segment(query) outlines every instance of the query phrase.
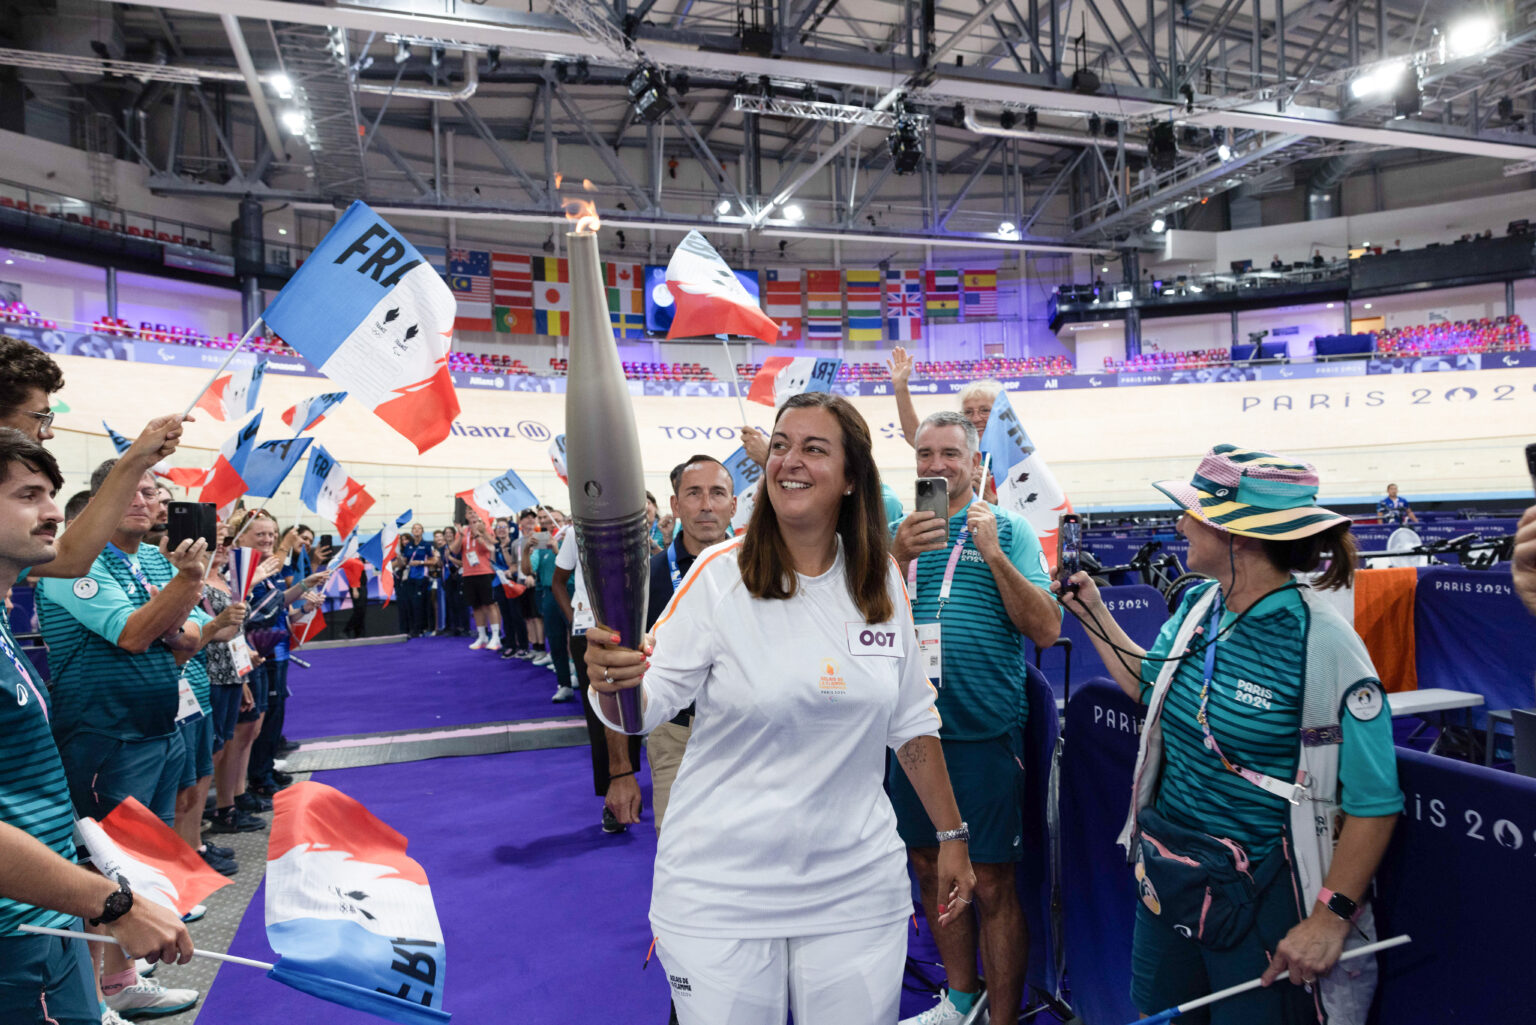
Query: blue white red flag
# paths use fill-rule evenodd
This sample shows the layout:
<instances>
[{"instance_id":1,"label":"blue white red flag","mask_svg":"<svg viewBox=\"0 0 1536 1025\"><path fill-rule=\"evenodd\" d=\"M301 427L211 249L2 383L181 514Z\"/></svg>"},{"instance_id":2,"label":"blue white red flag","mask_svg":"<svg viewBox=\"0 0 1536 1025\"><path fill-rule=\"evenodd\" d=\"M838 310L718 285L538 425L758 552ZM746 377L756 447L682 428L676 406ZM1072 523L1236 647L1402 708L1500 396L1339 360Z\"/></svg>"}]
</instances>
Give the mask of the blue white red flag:
<instances>
[{"instance_id":1,"label":"blue white red flag","mask_svg":"<svg viewBox=\"0 0 1536 1025\"><path fill-rule=\"evenodd\" d=\"M259 443L250 455L244 475L249 496L265 499L273 498L283 482L303 456L312 439L308 438L287 438Z\"/></svg>"},{"instance_id":2,"label":"blue white red flag","mask_svg":"<svg viewBox=\"0 0 1536 1025\"><path fill-rule=\"evenodd\" d=\"M771 345L780 338L780 326L762 310L726 263L698 231L690 231L678 245L668 264L666 275L667 287L677 304L667 338L702 337L719 334L751 335Z\"/></svg>"},{"instance_id":3,"label":"blue white red flag","mask_svg":"<svg viewBox=\"0 0 1536 1025\"><path fill-rule=\"evenodd\" d=\"M248 598L254 583L254 574L257 567L262 560L259 552L252 548L236 546L231 548L228 555L227 568L232 600L238 602L243 602Z\"/></svg>"},{"instance_id":4,"label":"blue white red flag","mask_svg":"<svg viewBox=\"0 0 1536 1025\"><path fill-rule=\"evenodd\" d=\"M568 475L566 463L566 455L565 434L556 435L549 448L549 454L555 471L563 486L568 484Z\"/></svg>"},{"instance_id":5,"label":"blue white red flag","mask_svg":"<svg viewBox=\"0 0 1536 1025\"><path fill-rule=\"evenodd\" d=\"M358 545L358 555L372 565L377 573L383 603L386 607L394 591L394 578L388 567L397 552L399 532L411 521L412 510L407 510L392 524L386 524L379 532Z\"/></svg>"},{"instance_id":6,"label":"blue white red flag","mask_svg":"<svg viewBox=\"0 0 1536 1025\"><path fill-rule=\"evenodd\" d=\"M263 358L248 366L236 369L217 378L200 397L195 407L205 410L215 419L222 421L234 420L246 415L257 408L260 389L266 371L267 361Z\"/></svg>"},{"instance_id":7,"label":"blue white red flag","mask_svg":"<svg viewBox=\"0 0 1536 1025\"><path fill-rule=\"evenodd\" d=\"M263 414L258 409L250 420L225 441L212 467L206 472L202 482L201 502L215 504L220 509L220 515L226 518L233 507L234 502L246 493L248 485L244 475L251 455L256 446L255 441Z\"/></svg>"},{"instance_id":8,"label":"blue white red flag","mask_svg":"<svg viewBox=\"0 0 1536 1025\"><path fill-rule=\"evenodd\" d=\"M102 424L119 457L125 453L132 447L132 441L112 428L103 419ZM158 476L168 476L171 472L169 465L164 459L154 464L151 470Z\"/></svg>"},{"instance_id":9,"label":"blue white red flag","mask_svg":"<svg viewBox=\"0 0 1536 1025\"><path fill-rule=\"evenodd\" d=\"M301 401L284 412L281 417L284 424L300 432L310 430L320 423L328 411L347 397L347 393L343 391L320 394Z\"/></svg>"},{"instance_id":10,"label":"blue white red flag","mask_svg":"<svg viewBox=\"0 0 1536 1025\"><path fill-rule=\"evenodd\" d=\"M352 531L361 517L375 502L362 484L351 478L341 464L337 461L318 443L311 448L301 487L300 497L305 506L318 515L336 524L338 532L346 534Z\"/></svg>"},{"instance_id":11,"label":"blue white red flag","mask_svg":"<svg viewBox=\"0 0 1536 1025\"><path fill-rule=\"evenodd\" d=\"M475 506L487 520L496 517L511 517L515 519L521 510L539 505L538 498L512 469L503 474L469 491L462 492L455 496L464 499L466 503Z\"/></svg>"},{"instance_id":12,"label":"blue white red flag","mask_svg":"<svg viewBox=\"0 0 1536 1025\"><path fill-rule=\"evenodd\" d=\"M306 780L282 791L275 799L268 854L265 906L268 941L280 958L268 977L311 995L408 1025L449 1022L450 1016L442 1007L446 956L443 937L426 875L418 863L406 855L407 839L371 814L362 804L331 787Z\"/></svg>"},{"instance_id":13,"label":"blue white red flag","mask_svg":"<svg viewBox=\"0 0 1536 1025\"><path fill-rule=\"evenodd\" d=\"M766 358L752 381L746 397L750 400L776 408L793 395L804 392L829 391L844 361L838 358L797 357L775 356Z\"/></svg>"},{"instance_id":14,"label":"blue white red flag","mask_svg":"<svg viewBox=\"0 0 1536 1025\"><path fill-rule=\"evenodd\" d=\"M724 460L724 465L732 477L734 491L737 498L737 511L730 522L734 534L744 530L750 519L759 491L759 483L764 469L749 457L744 446L739 448Z\"/></svg>"},{"instance_id":15,"label":"blue white red flag","mask_svg":"<svg viewBox=\"0 0 1536 1025\"><path fill-rule=\"evenodd\" d=\"M988 460L997 491L998 506L1024 517L1035 530L1050 569L1054 572L1056 561L1056 540L1060 514L1072 512L1071 504L1020 422L1005 392L1000 392L994 401L980 447L984 460Z\"/></svg>"},{"instance_id":16,"label":"blue white red flag","mask_svg":"<svg viewBox=\"0 0 1536 1025\"><path fill-rule=\"evenodd\" d=\"M280 337L423 452L445 439L460 408L447 365L456 313L456 297L419 251L361 201L354 202L265 311L264 320Z\"/></svg>"},{"instance_id":17,"label":"blue white red flag","mask_svg":"<svg viewBox=\"0 0 1536 1025\"><path fill-rule=\"evenodd\" d=\"M75 820L77 845L87 851L94 866L110 879L126 876L136 899L147 898L184 916L210 894L232 882L214 871L182 838L135 798L128 796L99 822L88 817Z\"/></svg>"}]
</instances>

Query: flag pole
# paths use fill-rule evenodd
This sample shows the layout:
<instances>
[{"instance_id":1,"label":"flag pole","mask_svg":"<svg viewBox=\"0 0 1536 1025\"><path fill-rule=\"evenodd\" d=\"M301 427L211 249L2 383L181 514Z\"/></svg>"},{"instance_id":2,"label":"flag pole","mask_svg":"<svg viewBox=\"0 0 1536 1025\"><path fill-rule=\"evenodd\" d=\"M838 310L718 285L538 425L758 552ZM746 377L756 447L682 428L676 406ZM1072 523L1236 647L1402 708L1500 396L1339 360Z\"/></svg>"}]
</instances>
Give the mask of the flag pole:
<instances>
[{"instance_id":1,"label":"flag pole","mask_svg":"<svg viewBox=\"0 0 1536 1025\"><path fill-rule=\"evenodd\" d=\"M21 931L43 935L65 938L79 939L91 942L112 944L121 946L120 942L110 936L31 925L21 925ZM269 971L273 970L275 966L270 963L228 954L200 949L193 949L193 956L206 958L253 967Z\"/></svg>"},{"instance_id":2,"label":"flag pole","mask_svg":"<svg viewBox=\"0 0 1536 1025\"><path fill-rule=\"evenodd\" d=\"M716 336L720 341L727 357L727 366L730 370L734 391L742 421L742 426L748 426L748 420L742 399L739 377L736 371L729 347L727 334L721 333Z\"/></svg>"},{"instance_id":3,"label":"flag pole","mask_svg":"<svg viewBox=\"0 0 1536 1025\"><path fill-rule=\"evenodd\" d=\"M245 345L265 323L259 316L253 323L222 363L214 372L211 378L198 392L182 415L184 421L206 392L224 371Z\"/></svg>"}]
</instances>

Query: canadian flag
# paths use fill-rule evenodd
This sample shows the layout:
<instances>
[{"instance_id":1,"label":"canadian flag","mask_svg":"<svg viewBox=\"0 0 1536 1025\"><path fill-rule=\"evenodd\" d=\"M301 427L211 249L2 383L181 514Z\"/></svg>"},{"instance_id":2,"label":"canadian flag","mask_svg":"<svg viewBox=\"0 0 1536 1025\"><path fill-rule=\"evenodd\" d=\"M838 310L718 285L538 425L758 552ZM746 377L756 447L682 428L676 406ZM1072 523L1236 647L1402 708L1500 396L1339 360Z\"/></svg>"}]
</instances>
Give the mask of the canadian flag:
<instances>
[{"instance_id":1,"label":"canadian flag","mask_svg":"<svg viewBox=\"0 0 1536 1025\"><path fill-rule=\"evenodd\" d=\"M218 377L199 399L196 407L207 411L215 420L228 421L248 414L255 409L268 361L262 359L249 366Z\"/></svg>"}]
</instances>

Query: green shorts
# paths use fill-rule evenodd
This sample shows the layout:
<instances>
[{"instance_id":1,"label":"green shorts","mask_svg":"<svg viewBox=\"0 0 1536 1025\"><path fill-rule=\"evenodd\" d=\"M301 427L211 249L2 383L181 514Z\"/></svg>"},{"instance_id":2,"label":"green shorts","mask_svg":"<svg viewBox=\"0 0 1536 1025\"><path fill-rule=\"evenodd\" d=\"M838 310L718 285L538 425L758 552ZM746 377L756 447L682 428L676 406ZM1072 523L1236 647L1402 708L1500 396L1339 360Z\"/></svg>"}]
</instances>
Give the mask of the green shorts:
<instances>
[{"instance_id":1,"label":"green shorts","mask_svg":"<svg viewBox=\"0 0 1536 1025\"><path fill-rule=\"evenodd\" d=\"M985 741L942 741L942 746L950 781L962 818L970 830L969 853L971 862L994 864L1017 862L1023 857L1022 832L1025 773L1022 762L1023 740L1020 730ZM936 830L894 755L889 760L888 787L901 839L909 847L936 847Z\"/></svg>"},{"instance_id":2,"label":"green shorts","mask_svg":"<svg viewBox=\"0 0 1536 1025\"><path fill-rule=\"evenodd\" d=\"M101 1021L87 941L36 935L18 935L0 938L0 1020L10 1025L85 1025ZM61 927L77 931L84 927L77 919Z\"/></svg>"},{"instance_id":3,"label":"green shorts","mask_svg":"<svg viewBox=\"0 0 1536 1025\"><path fill-rule=\"evenodd\" d=\"M186 789L196 785L198 780L213 773L212 761L214 734L212 718L206 714L195 720L178 726L178 731L182 739L184 751L178 789Z\"/></svg>"}]
</instances>

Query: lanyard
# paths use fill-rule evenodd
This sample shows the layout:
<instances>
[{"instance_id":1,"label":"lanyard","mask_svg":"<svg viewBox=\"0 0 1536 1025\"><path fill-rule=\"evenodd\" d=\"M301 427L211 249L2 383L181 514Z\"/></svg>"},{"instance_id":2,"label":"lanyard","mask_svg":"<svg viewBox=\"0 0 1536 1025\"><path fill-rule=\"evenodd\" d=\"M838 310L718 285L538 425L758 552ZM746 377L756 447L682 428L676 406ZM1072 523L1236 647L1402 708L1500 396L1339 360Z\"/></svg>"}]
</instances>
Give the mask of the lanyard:
<instances>
[{"instance_id":1,"label":"lanyard","mask_svg":"<svg viewBox=\"0 0 1536 1025\"><path fill-rule=\"evenodd\" d=\"M144 591L146 600L153 596L151 585L141 568L125 553L113 543L108 542L106 549L114 554L121 560Z\"/></svg>"},{"instance_id":2,"label":"lanyard","mask_svg":"<svg viewBox=\"0 0 1536 1025\"><path fill-rule=\"evenodd\" d=\"M674 592L678 589L681 580L681 576L675 551L675 542L667 544L666 551L672 588Z\"/></svg>"},{"instance_id":3,"label":"lanyard","mask_svg":"<svg viewBox=\"0 0 1536 1025\"><path fill-rule=\"evenodd\" d=\"M43 713L46 722L50 720L49 710L41 692L32 677L25 660L21 658L12 645L8 627L0 628L0 647L20 674Z\"/></svg>"},{"instance_id":4,"label":"lanyard","mask_svg":"<svg viewBox=\"0 0 1536 1025\"><path fill-rule=\"evenodd\" d=\"M950 597L954 576L961 553L969 539L968 525L961 529L949 556L941 584L938 609L935 616L936 621L940 616ZM908 577L908 588L915 591L917 584L917 570L920 556L909 562Z\"/></svg>"},{"instance_id":5,"label":"lanyard","mask_svg":"<svg viewBox=\"0 0 1536 1025\"><path fill-rule=\"evenodd\" d=\"M1205 746L1219 758L1225 768L1269 793L1297 805L1306 794L1306 787L1300 783L1288 784L1281 780L1234 764L1223 753L1209 725L1207 711L1216 655L1216 642L1224 603L1219 592L1214 601L1211 616L1206 628L1204 675L1200 703L1196 716L1203 733Z\"/></svg>"}]
</instances>

